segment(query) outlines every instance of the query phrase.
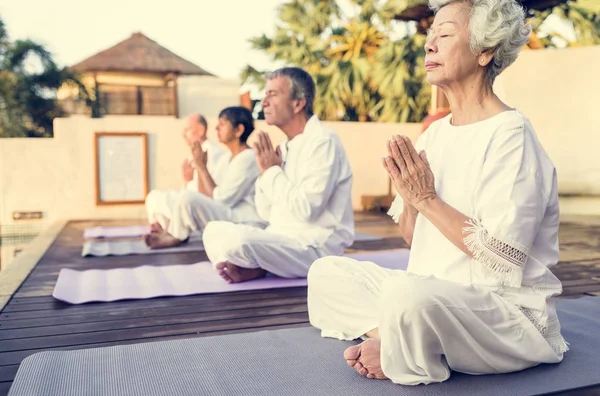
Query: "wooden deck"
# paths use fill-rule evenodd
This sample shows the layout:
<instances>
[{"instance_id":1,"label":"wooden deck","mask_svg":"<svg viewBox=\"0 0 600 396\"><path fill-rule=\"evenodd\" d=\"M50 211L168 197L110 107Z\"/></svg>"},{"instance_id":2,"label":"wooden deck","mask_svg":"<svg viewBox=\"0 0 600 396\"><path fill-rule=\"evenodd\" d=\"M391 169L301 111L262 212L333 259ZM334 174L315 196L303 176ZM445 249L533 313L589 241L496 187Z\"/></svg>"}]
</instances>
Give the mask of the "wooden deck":
<instances>
[{"instance_id":1,"label":"wooden deck","mask_svg":"<svg viewBox=\"0 0 600 396\"><path fill-rule=\"evenodd\" d=\"M163 340L304 326L308 325L305 287L297 288L169 298L77 305L69 305L55 300L51 296L60 268L86 269L135 267L144 264L161 265L193 263L207 258L203 252L99 258L81 258L83 229L96 225L116 225L116 222L72 221L65 227L33 271L0 313L0 396L7 394L21 361L33 353L51 349L74 349ZM573 298L588 294L600 295L600 222L592 223L563 223L560 230L561 250L561 263L555 267L554 273L563 281L564 297ZM397 234L395 225L387 216L380 214L357 214L357 230L384 237L383 241L360 242L353 245L351 251L392 249L405 246ZM600 388L560 394L595 394Z\"/></svg>"}]
</instances>

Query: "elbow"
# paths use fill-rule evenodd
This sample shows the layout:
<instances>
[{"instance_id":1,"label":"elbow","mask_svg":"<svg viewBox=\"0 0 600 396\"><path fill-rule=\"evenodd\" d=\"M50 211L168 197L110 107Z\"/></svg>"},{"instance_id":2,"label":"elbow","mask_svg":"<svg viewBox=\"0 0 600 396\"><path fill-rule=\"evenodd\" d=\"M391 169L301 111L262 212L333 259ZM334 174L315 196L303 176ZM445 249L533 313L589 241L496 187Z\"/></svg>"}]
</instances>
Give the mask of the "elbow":
<instances>
[{"instance_id":1,"label":"elbow","mask_svg":"<svg viewBox=\"0 0 600 396\"><path fill-rule=\"evenodd\" d=\"M403 233L402 237L406 244L410 247L412 246L412 235L404 235Z\"/></svg>"},{"instance_id":2,"label":"elbow","mask_svg":"<svg viewBox=\"0 0 600 396\"><path fill-rule=\"evenodd\" d=\"M311 207L310 203L306 202L303 202L296 205L295 209L296 216L300 221L305 222L313 222L317 217L315 208Z\"/></svg>"},{"instance_id":3,"label":"elbow","mask_svg":"<svg viewBox=\"0 0 600 396\"><path fill-rule=\"evenodd\" d=\"M300 210L298 210L298 216L301 221L308 223L312 223L316 221L322 213L324 211L318 207L313 207L309 204L308 204L304 207L300 208Z\"/></svg>"}]
</instances>

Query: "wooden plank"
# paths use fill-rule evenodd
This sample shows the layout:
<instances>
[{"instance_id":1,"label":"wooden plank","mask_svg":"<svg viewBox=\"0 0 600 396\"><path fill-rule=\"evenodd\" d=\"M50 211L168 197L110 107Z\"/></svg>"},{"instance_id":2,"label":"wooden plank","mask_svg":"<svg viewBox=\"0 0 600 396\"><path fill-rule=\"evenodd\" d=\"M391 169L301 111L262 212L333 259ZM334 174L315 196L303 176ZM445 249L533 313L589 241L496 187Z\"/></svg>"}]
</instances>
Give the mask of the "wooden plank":
<instances>
[{"instance_id":1,"label":"wooden plank","mask_svg":"<svg viewBox=\"0 0 600 396\"><path fill-rule=\"evenodd\" d=\"M307 287L303 287L270 289L238 292L205 294L180 297L168 297L149 299L132 300L101 303L103 302L73 305L54 300L54 302L31 305L8 305L0 316L0 323L7 316L17 319L13 314L20 313L32 312L31 316L24 314L28 317L40 317L44 311L49 311L60 312L61 315L73 314L83 312L89 313L102 312L113 312L115 309L120 310L134 308L139 308L143 306L152 306L153 308L169 306L173 307L180 306L198 304L206 304L214 302L223 303L240 301L257 300L297 296L306 296L307 292Z\"/></svg>"},{"instance_id":2,"label":"wooden plank","mask_svg":"<svg viewBox=\"0 0 600 396\"><path fill-rule=\"evenodd\" d=\"M565 289L563 291L562 295L565 296L580 294L582 295L588 293L596 292L600 291L600 286L598 285L584 285L582 286L578 286Z\"/></svg>"},{"instance_id":3,"label":"wooden plank","mask_svg":"<svg viewBox=\"0 0 600 396\"><path fill-rule=\"evenodd\" d=\"M105 315L90 315L86 314L63 316L53 316L49 317L6 321L0 325L0 339L4 331L15 329L23 329L41 327L48 327L84 323L97 323L106 321L136 318L140 320L153 317L183 314L193 310L200 316L212 312L225 312L229 310L233 310L256 307L270 307L283 305L302 304L306 305L306 297L288 297L277 299L270 299L236 302L235 306L223 304L195 305L172 307L153 308L112 312Z\"/></svg>"},{"instance_id":4,"label":"wooden plank","mask_svg":"<svg viewBox=\"0 0 600 396\"><path fill-rule=\"evenodd\" d=\"M346 251L352 252L361 250L366 251L390 250L392 249L409 248L403 238L397 237L390 237L388 238L384 238L380 240L366 241L357 241Z\"/></svg>"},{"instance_id":5,"label":"wooden plank","mask_svg":"<svg viewBox=\"0 0 600 396\"><path fill-rule=\"evenodd\" d=\"M10 365L8 366L0 366L0 383L8 381L12 381L15 378L19 365Z\"/></svg>"},{"instance_id":6,"label":"wooden plank","mask_svg":"<svg viewBox=\"0 0 600 396\"><path fill-rule=\"evenodd\" d=\"M4 396L9 394L8 393L12 384L12 382L0 382L0 396Z\"/></svg>"},{"instance_id":7,"label":"wooden plank","mask_svg":"<svg viewBox=\"0 0 600 396\"><path fill-rule=\"evenodd\" d=\"M582 279L566 280L561 282L563 286L563 288L569 288L574 286L593 285L600 285L600 280L591 278L584 278Z\"/></svg>"},{"instance_id":8,"label":"wooden plank","mask_svg":"<svg viewBox=\"0 0 600 396\"><path fill-rule=\"evenodd\" d=\"M171 335L191 334L212 331L234 330L243 327L262 327L271 325L308 322L308 316L307 312L297 313L261 316L239 319L228 319L205 322L199 321L190 321L186 323L129 329L116 329L98 332L29 338L0 341L0 366L2 362L4 353L22 350L84 345L94 343L101 343L135 339L140 339Z\"/></svg>"},{"instance_id":9,"label":"wooden plank","mask_svg":"<svg viewBox=\"0 0 600 396\"><path fill-rule=\"evenodd\" d=\"M285 304L275 300L268 300L271 306L258 307L248 304L227 310L216 310L208 312L202 312L202 307L188 308L188 312L178 313L169 313L165 315L139 318L133 318L86 323L60 324L49 326L23 328L0 331L0 342L4 340L19 339L34 337L44 337L60 335L72 335L84 333L92 333L102 331L110 331L114 329L132 329L190 323L198 323L221 320L234 319L242 320L242 319L265 316L285 315L295 313L307 313L307 307L304 299L294 304Z\"/></svg>"}]
</instances>

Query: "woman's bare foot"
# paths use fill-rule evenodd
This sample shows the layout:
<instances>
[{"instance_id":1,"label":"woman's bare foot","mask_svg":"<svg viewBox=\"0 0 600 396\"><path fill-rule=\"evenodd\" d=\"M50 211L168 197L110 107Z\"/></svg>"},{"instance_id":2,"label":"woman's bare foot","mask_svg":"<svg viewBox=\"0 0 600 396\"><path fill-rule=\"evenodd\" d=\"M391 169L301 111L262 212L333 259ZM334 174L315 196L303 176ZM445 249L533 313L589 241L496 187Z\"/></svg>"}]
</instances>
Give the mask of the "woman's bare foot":
<instances>
[{"instance_id":1,"label":"woman's bare foot","mask_svg":"<svg viewBox=\"0 0 600 396\"><path fill-rule=\"evenodd\" d=\"M369 338L373 338L380 339L378 328L375 328L364 334Z\"/></svg>"},{"instance_id":2,"label":"woman's bare foot","mask_svg":"<svg viewBox=\"0 0 600 396\"><path fill-rule=\"evenodd\" d=\"M347 348L344 353L344 356L349 366L353 367L359 374L371 379L388 379L384 374L381 367L380 354L381 343L379 339L375 338L369 338L360 344Z\"/></svg>"},{"instance_id":3,"label":"woman's bare foot","mask_svg":"<svg viewBox=\"0 0 600 396\"><path fill-rule=\"evenodd\" d=\"M216 267L220 276L229 283L238 283L247 281L263 277L266 275L266 271L260 268L256 268L252 269L240 267L235 265L228 262L221 262L223 263L218 263Z\"/></svg>"},{"instance_id":4,"label":"woman's bare foot","mask_svg":"<svg viewBox=\"0 0 600 396\"><path fill-rule=\"evenodd\" d=\"M151 224L150 225L150 231L153 233L161 233L164 231L160 223L156 222Z\"/></svg>"},{"instance_id":5,"label":"woman's bare foot","mask_svg":"<svg viewBox=\"0 0 600 396\"><path fill-rule=\"evenodd\" d=\"M174 247L180 245L185 241L180 240L165 232L160 233L156 232L152 232L149 234L144 235L144 240L147 246L151 249L157 249Z\"/></svg>"}]
</instances>

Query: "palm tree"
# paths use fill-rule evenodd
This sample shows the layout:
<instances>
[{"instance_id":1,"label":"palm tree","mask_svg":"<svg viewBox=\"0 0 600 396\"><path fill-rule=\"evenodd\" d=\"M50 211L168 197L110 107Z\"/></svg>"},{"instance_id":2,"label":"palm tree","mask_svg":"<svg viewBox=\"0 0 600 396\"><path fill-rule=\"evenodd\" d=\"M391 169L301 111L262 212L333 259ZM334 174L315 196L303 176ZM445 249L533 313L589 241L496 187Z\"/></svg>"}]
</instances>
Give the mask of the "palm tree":
<instances>
[{"instance_id":1,"label":"palm tree","mask_svg":"<svg viewBox=\"0 0 600 396\"><path fill-rule=\"evenodd\" d=\"M372 82L377 89L382 98L377 108L380 113L379 120L383 122L421 122L428 109L431 98L431 87L425 83L426 72L424 66L424 47L425 37L421 35L415 35L398 40L387 42L378 52Z\"/></svg>"},{"instance_id":2,"label":"palm tree","mask_svg":"<svg viewBox=\"0 0 600 396\"><path fill-rule=\"evenodd\" d=\"M269 54L274 60L304 68L314 77L317 87L317 96L315 100L315 111L323 119L353 121L379 121L382 113L388 114L384 119L392 121L399 119L389 114L401 114L398 118L415 119L423 116L427 107L420 104L424 100L428 103L427 95L421 93L421 84L413 84L418 77L414 64L405 65L406 73L397 87L382 87L376 82L384 79L384 75L393 74L395 70L388 64L379 63L391 61L394 66L414 61L416 57L396 58L382 58L378 54L388 44L393 13L389 7L381 9L379 0L352 0L359 11L352 19L342 14L335 1L309 0L293 0L280 7L279 12L281 23L273 37L261 36L251 40L253 47ZM248 65L241 75L243 81L264 87L264 73ZM405 56L403 52L391 51L392 55ZM414 98L405 97L414 93ZM416 47L408 46L410 50Z\"/></svg>"},{"instance_id":3,"label":"palm tree","mask_svg":"<svg viewBox=\"0 0 600 396\"><path fill-rule=\"evenodd\" d=\"M316 102L316 108L324 110L323 115L349 121L359 121L364 122L376 118L376 114L373 110L379 100L376 89L372 89L371 81L375 55L386 39L385 35L374 26L362 20L360 16L334 30L328 41L328 47L325 51L328 65L320 70L320 74L324 77L324 83L319 87L323 94ZM327 109L331 107L331 102L343 104L344 109L335 113Z\"/></svg>"},{"instance_id":4,"label":"palm tree","mask_svg":"<svg viewBox=\"0 0 600 396\"><path fill-rule=\"evenodd\" d=\"M56 100L55 95L58 88L65 84L71 84L78 87L81 97L91 107L92 102L86 89L76 75L67 69L58 67L52 58L51 54L41 45L30 40L22 40L10 41L3 21L0 18L0 137L49 137L53 135L52 128L54 118L66 115ZM32 64L36 60L40 65L39 70L31 71L28 66Z\"/></svg>"},{"instance_id":5,"label":"palm tree","mask_svg":"<svg viewBox=\"0 0 600 396\"><path fill-rule=\"evenodd\" d=\"M563 19L571 22L575 33L576 38L575 42L568 44L572 46L579 46L596 45L600 44L600 5L589 1L580 3L566 4L554 8L554 13Z\"/></svg>"}]
</instances>

